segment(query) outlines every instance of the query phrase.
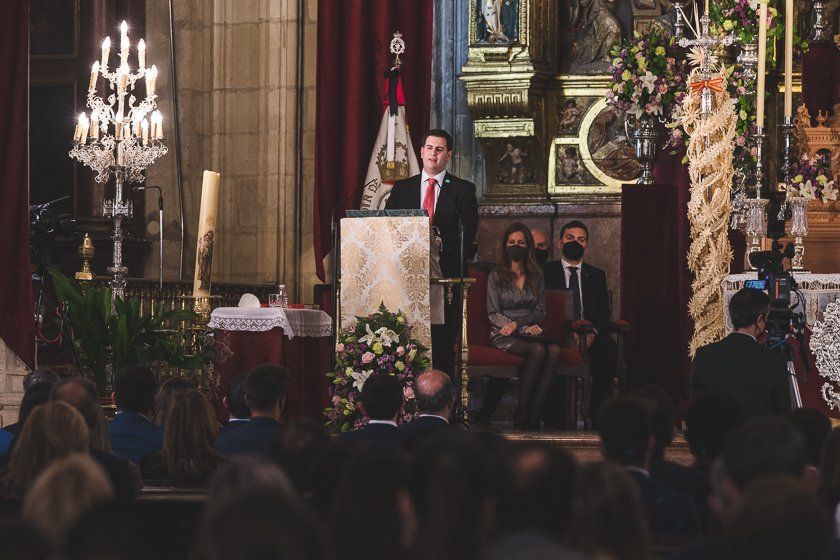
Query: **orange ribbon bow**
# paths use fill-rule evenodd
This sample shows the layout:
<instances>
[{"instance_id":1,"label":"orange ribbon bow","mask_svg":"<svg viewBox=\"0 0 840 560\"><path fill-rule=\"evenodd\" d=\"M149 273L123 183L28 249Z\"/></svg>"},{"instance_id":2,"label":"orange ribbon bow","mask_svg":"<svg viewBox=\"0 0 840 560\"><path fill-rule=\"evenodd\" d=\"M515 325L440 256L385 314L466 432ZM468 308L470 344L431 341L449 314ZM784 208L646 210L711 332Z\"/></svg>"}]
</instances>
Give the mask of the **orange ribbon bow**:
<instances>
[{"instance_id":1,"label":"orange ribbon bow","mask_svg":"<svg viewBox=\"0 0 840 560\"><path fill-rule=\"evenodd\" d=\"M723 82L723 77L718 77L712 79L699 81L690 83L690 88L692 93L695 93L707 87L713 91L720 93L724 91Z\"/></svg>"}]
</instances>

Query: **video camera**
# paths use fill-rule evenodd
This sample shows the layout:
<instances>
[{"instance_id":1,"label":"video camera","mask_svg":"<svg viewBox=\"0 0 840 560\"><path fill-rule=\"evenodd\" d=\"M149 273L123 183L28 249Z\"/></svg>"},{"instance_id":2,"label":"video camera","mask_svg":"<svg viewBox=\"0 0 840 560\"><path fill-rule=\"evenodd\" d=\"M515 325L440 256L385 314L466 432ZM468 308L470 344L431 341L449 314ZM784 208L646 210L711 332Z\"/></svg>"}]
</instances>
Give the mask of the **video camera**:
<instances>
[{"instance_id":1,"label":"video camera","mask_svg":"<svg viewBox=\"0 0 840 560\"><path fill-rule=\"evenodd\" d=\"M51 248L54 242L58 237L73 237L76 232L76 225L75 220L71 214L64 213L56 215L52 209L59 204L69 199L69 195L46 203L29 206L29 212L30 228L29 232L30 242L30 256L32 262L39 271L45 270L52 262Z\"/></svg>"},{"instance_id":2,"label":"video camera","mask_svg":"<svg viewBox=\"0 0 840 560\"><path fill-rule=\"evenodd\" d=\"M786 270L783 263L784 259L790 260L794 255L794 244L788 243L783 247L779 240L785 234L784 227L785 223L783 219L771 219L777 214L768 207L768 225L767 236L772 239L771 249L767 251L759 251L749 254L749 262L757 271L757 279L745 281L745 287L766 291L770 297L770 308L767 318L767 348L782 350L789 356L788 336L792 334L802 342L804 337L803 329L805 324L803 311L795 311L802 299L798 296L796 302L792 305L792 294L798 291L796 282L790 270Z\"/></svg>"}]
</instances>

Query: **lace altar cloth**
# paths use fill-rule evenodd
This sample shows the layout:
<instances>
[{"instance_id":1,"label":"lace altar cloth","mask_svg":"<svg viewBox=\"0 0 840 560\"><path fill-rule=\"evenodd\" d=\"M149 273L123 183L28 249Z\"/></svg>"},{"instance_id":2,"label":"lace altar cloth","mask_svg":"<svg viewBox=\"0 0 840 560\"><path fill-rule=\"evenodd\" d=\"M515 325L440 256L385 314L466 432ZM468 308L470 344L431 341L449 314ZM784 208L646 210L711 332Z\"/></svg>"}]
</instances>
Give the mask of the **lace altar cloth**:
<instances>
[{"instance_id":1,"label":"lace altar cloth","mask_svg":"<svg viewBox=\"0 0 840 560\"><path fill-rule=\"evenodd\" d=\"M822 314L828 304L840 297L840 274L827 274L793 273L794 278L804 301L805 316L808 325L812 326L822 319ZM728 309L729 302L734 294L743 287L745 280L756 279L756 273L747 273L726 276L722 283L724 295L724 313L727 331L732 331L732 325ZM797 304L797 311L802 311L801 302L797 294L793 292L791 304Z\"/></svg>"},{"instance_id":2,"label":"lace altar cloth","mask_svg":"<svg viewBox=\"0 0 840 560\"><path fill-rule=\"evenodd\" d=\"M263 332L280 327L289 339L295 336L306 337L324 337L332 335L332 321L328 314L321 310L281 308L255 308L221 307L213 310L208 326L214 329L233 331Z\"/></svg>"}]
</instances>

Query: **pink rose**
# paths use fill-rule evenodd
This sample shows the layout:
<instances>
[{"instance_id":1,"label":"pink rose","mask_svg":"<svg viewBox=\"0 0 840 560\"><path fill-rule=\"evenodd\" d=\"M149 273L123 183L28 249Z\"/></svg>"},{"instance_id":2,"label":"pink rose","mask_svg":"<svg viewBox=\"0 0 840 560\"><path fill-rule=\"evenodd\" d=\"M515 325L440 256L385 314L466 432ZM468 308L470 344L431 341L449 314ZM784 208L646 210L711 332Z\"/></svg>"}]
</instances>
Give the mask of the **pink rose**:
<instances>
[{"instance_id":1,"label":"pink rose","mask_svg":"<svg viewBox=\"0 0 840 560\"><path fill-rule=\"evenodd\" d=\"M412 399L415 397L414 393L413 388L407 385L406 385L403 390L403 394L405 399L408 400Z\"/></svg>"},{"instance_id":2,"label":"pink rose","mask_svg":"<svg viewBox=\"0 0 840 560\"><path fill-rule=\"evenodd\" d=\"M340 396L337 394L333 396L332 401L332 403L335 407L336 406L340 403Z\"/></svg>"},{"instance_id":3,"label":"pink rose","mask_svg":"<svg viewBox=\"0 0 840 560\"><path fill-rule=\"evenodd\" d=\"M343 343L338 343L336 347L336 352L343 352L345 351L345 347Z\"/></svg>"},{"instance_id":4,"label":"pink rose","mask_svg":"<svg viewBox=\"0 0 840 560\"><path fill-rule=\"evenodd\" d=\"M403 346L399 346L396 351L396 353L399 357L400 356L404 355L405 351L405 349Z\"/></svg>"},{"instance_id":5,"label":"pink rose","mask_svg":"<svg viewBox=\"0 0 840 560\"><path fill-rule=\"evenodd\" d=\"M371 362L375 357L375 353L367 351L369 352L366 352L362 355L361 360L363 364L367 364Z\"/></svg>"}]
</instances>

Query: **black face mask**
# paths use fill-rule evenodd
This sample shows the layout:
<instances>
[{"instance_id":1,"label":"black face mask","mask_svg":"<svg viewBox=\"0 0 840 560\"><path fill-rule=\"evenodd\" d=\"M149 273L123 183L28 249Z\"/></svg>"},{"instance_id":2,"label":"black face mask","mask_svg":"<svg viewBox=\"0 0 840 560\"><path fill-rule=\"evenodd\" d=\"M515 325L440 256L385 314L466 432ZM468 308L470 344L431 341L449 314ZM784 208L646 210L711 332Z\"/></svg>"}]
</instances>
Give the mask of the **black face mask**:
<instances>
[{"instance_id":1,"label":"black face mask","mask_svg":"<svg viewBox=\"0 0 840 560\"><path fill-rule=\"evenodd\" d=\"M549 252L547 249L543 249L535 248L535 258L538 264L542 267L548 260L549 256Z\"/></svg>"},{"instance_id":2,"label":"black face mask","mask_svg":"<svg viewBox=\"0 0 840 560\"><path fill-rule=\"evenodd\" d=\"M583 246L578 242L573 240L564 243L562 249L562 254L568 259L572 261L578 261L582 259L584 255L585 250Z\"/></svg>"},{"instance_id":3,"label":"black face mask","mask_svg":"<svg viewBox=\"0 0 840 560\"><path fill-rule=\"evenodd\" d=\"M519 245L506 245L505 250L509 259L514 262L520 262L524 260L526 256L527 252L526 247Z\"/></svg>"}]
</instances>

